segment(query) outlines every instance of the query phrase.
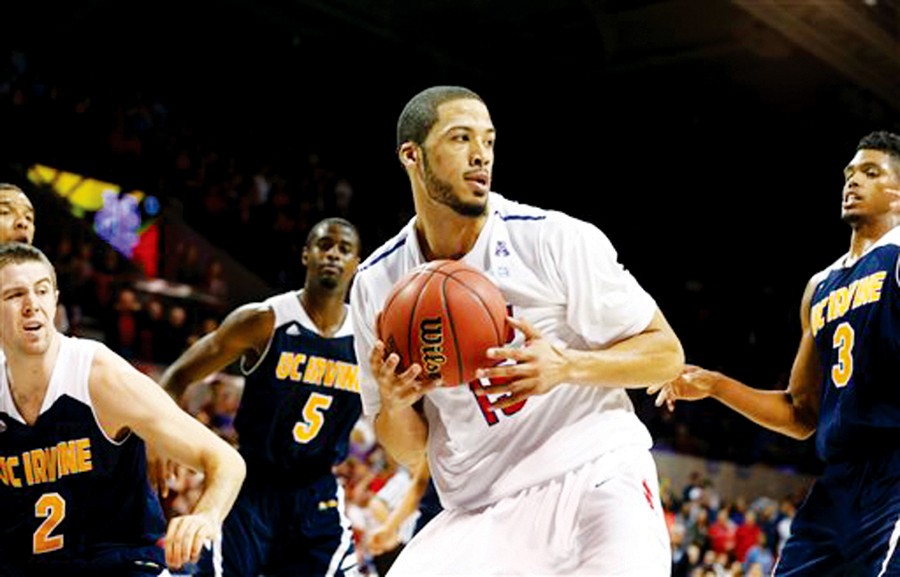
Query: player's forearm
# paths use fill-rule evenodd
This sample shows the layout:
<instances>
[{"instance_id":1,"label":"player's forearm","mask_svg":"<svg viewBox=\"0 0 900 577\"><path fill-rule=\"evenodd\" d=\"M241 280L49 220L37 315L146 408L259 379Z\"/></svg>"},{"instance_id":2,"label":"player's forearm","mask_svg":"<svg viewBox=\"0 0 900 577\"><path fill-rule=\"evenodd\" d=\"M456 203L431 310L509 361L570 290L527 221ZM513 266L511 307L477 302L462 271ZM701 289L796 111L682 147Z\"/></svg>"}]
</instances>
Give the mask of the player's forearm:
<instances>
[{"instance_id":1,"label":"player's forearm","mask_svg":"<svg viewBox=\"0 0 900 577\"><path fill-rule=\"evenodd\" d=\"M640 334L620 342L606 349L589 351L570 349L563 350L568 364L566 382L589 385L619 388L639 388L668 381L675 378L684 367L684 353L679 341L671 332L650 332Z\"/></svg>"},{"instance_id":2,"label":"player's forearm","mask_svg":"<svg viewBox=\"0 0 900 577\"><path fill-rule=\"evenodd\" d=\"M732 378L723 375L712 388L709 395L759 425L790 437L802 440L808 438L815 430L815 425L809 422L792 402L791 398L785 391L763 390L750 387Z\"/></svg>"},{"instance_id":3,"label":"player's forearm","mask_svg":"<svg viewBox=\"0 0 900 577\"><path fill-rule=\"evenodd\" d=\"M190 385L203 379L227 366L227 362L212 359L196 350L190 349L171 365L166 370L160 379L160 384L171 396L177 400L181 399L185 391Z\"/></svg>"},{"instance_id":4,"label":"player's forearm","mask_svg":"<svg viewBox=\"0 0 900 577\"><path fill-rule=\"evenodd\" d=\"M422 416L413 407L406 407L401 409L390 410L382 409L375 418L374 427L379 443L400 463L412 471L425 457L428 430L427 425Z\"/></svg>"},{"instance_id":5,"label":"player's forearm","mask_svg":"<svg viewBox=\"0 0 900 577\"><path fill-rule=\"evenodd\" d=\"M196 514L206 514L213 518L220 526L234 504L246 475L246 465L239 453L222 441L224 447L208 454L203 457L204 490L192 512Z\"/></svg>"},{"instance_id":6,"label":"player's forearm","mask_svg":"<svg viewBox=\"0 0 900 577\"><path fill-rule=\"evenodd\" d=\"M413 482L401 502L391 513L386 524L395 530L399 528L405 520L418 510L422 498L427 488L429 476L423 476L418 474L414 477Z\"/></svg>"},{"instance_id":7,"label":"player's forearm","mask_svg":"<svg viewBox=\"0 0 900 577\"><path fill-rule=\"evenodd\" d=\"M193 382L183 373L173 367L169 367L160 378L159 383L165 391L169 393L176 401L180 400L188 386Z\"/></svg>"}]
</instances>

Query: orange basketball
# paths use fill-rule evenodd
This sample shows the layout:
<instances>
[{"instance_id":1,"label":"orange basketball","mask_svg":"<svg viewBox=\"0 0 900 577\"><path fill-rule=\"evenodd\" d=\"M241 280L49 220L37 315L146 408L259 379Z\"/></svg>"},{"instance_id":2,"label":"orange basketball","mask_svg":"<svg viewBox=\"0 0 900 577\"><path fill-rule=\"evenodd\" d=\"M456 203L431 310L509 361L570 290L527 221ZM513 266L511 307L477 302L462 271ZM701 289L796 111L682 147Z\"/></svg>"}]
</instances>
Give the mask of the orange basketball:
<instances>
[{"instance_id":1,"label":"orange basketball","mask_svg":"<svg viewBox=\"0 0 900 577\"><path fill-rule=\"evenodd\" d=\"M507 308L505 299L497 286L482 272L460 261L450 260L435 260L415 268L397 282L385 300L385 304L376 321L377 336L385 342L388 352L395 352L400 356L402 369L418 362L422 366L424 378L441 378L446 386L454 386L472 381L478 368L493 366L498 362L485 357L489 347L503 346L511 335L511 328L506 322Z\"/></svg>"}]
</instances>

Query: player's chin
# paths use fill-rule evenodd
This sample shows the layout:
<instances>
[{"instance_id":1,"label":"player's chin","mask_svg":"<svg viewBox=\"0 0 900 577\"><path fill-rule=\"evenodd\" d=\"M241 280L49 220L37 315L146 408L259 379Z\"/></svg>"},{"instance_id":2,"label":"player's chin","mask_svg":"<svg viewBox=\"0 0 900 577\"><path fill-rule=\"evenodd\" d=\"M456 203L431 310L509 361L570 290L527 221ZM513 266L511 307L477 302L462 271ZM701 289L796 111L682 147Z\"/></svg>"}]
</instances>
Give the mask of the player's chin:
<instances>
[{"instance_id":1,"label":"player's chin","mask_svg":"<svg viewBox=\"0 0 900 577\"><path fill-rule=\"evenodd\" d=\"M340 284L340 275L326 274L322 274L319 278L319 285L327 289L336 289Z\"/></svg>"}]
</instances>

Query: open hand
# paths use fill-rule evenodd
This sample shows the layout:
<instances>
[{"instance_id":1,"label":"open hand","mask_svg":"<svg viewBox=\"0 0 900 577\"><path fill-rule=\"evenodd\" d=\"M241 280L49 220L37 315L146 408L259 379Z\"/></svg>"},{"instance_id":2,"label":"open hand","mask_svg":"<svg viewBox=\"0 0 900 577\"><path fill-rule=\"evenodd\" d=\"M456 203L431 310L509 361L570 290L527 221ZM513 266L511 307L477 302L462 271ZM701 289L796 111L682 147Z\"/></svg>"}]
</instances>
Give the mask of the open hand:
<instances>
[{"instance_id":1,"label":"open hand","mask_svg":"<svg viewBox=\"0 0 900 577\"><path fill-rule=\"evenodd\" d=\"M686 365L681 374L673 380L660 384L649 386L646 391L648 395L658 394L654 404L661 407L664 403L670 411L674 410L675 401L680 400L690 401L703 399L709 396L715 383L723 376L719 372L710 371L694 365Z\"/></svg>"}]
</instances>

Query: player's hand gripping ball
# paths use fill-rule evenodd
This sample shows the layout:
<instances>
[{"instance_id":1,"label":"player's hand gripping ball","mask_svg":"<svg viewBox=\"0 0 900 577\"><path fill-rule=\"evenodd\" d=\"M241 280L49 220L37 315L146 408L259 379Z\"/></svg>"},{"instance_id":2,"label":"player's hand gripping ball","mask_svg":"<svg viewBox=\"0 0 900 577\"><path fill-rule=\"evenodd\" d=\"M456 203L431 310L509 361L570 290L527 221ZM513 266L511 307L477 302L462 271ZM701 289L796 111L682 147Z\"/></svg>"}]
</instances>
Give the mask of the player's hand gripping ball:
<instances>
[{"instance_id":1,"label":"player's hand gripping ball","mask_svg":"<svg viewBox=\"0 0 900 577\"><path fill-rule=\"evenodd\" d=\"M460 261L450 260L435 260L415 268L397 282L386 299L384 307L376 319L376 329L379 338L385 343L388 353L397 353L400 357L400 371L417 362L423 369L423 379L441 378L445 386L454 386L474 381L476 369L496 365L497 361L486 357L487 348L504 345L512 335L512 327L506 322L507 308L505 299L497 286L482 272Z\"/></svg>"}]
</instances>

